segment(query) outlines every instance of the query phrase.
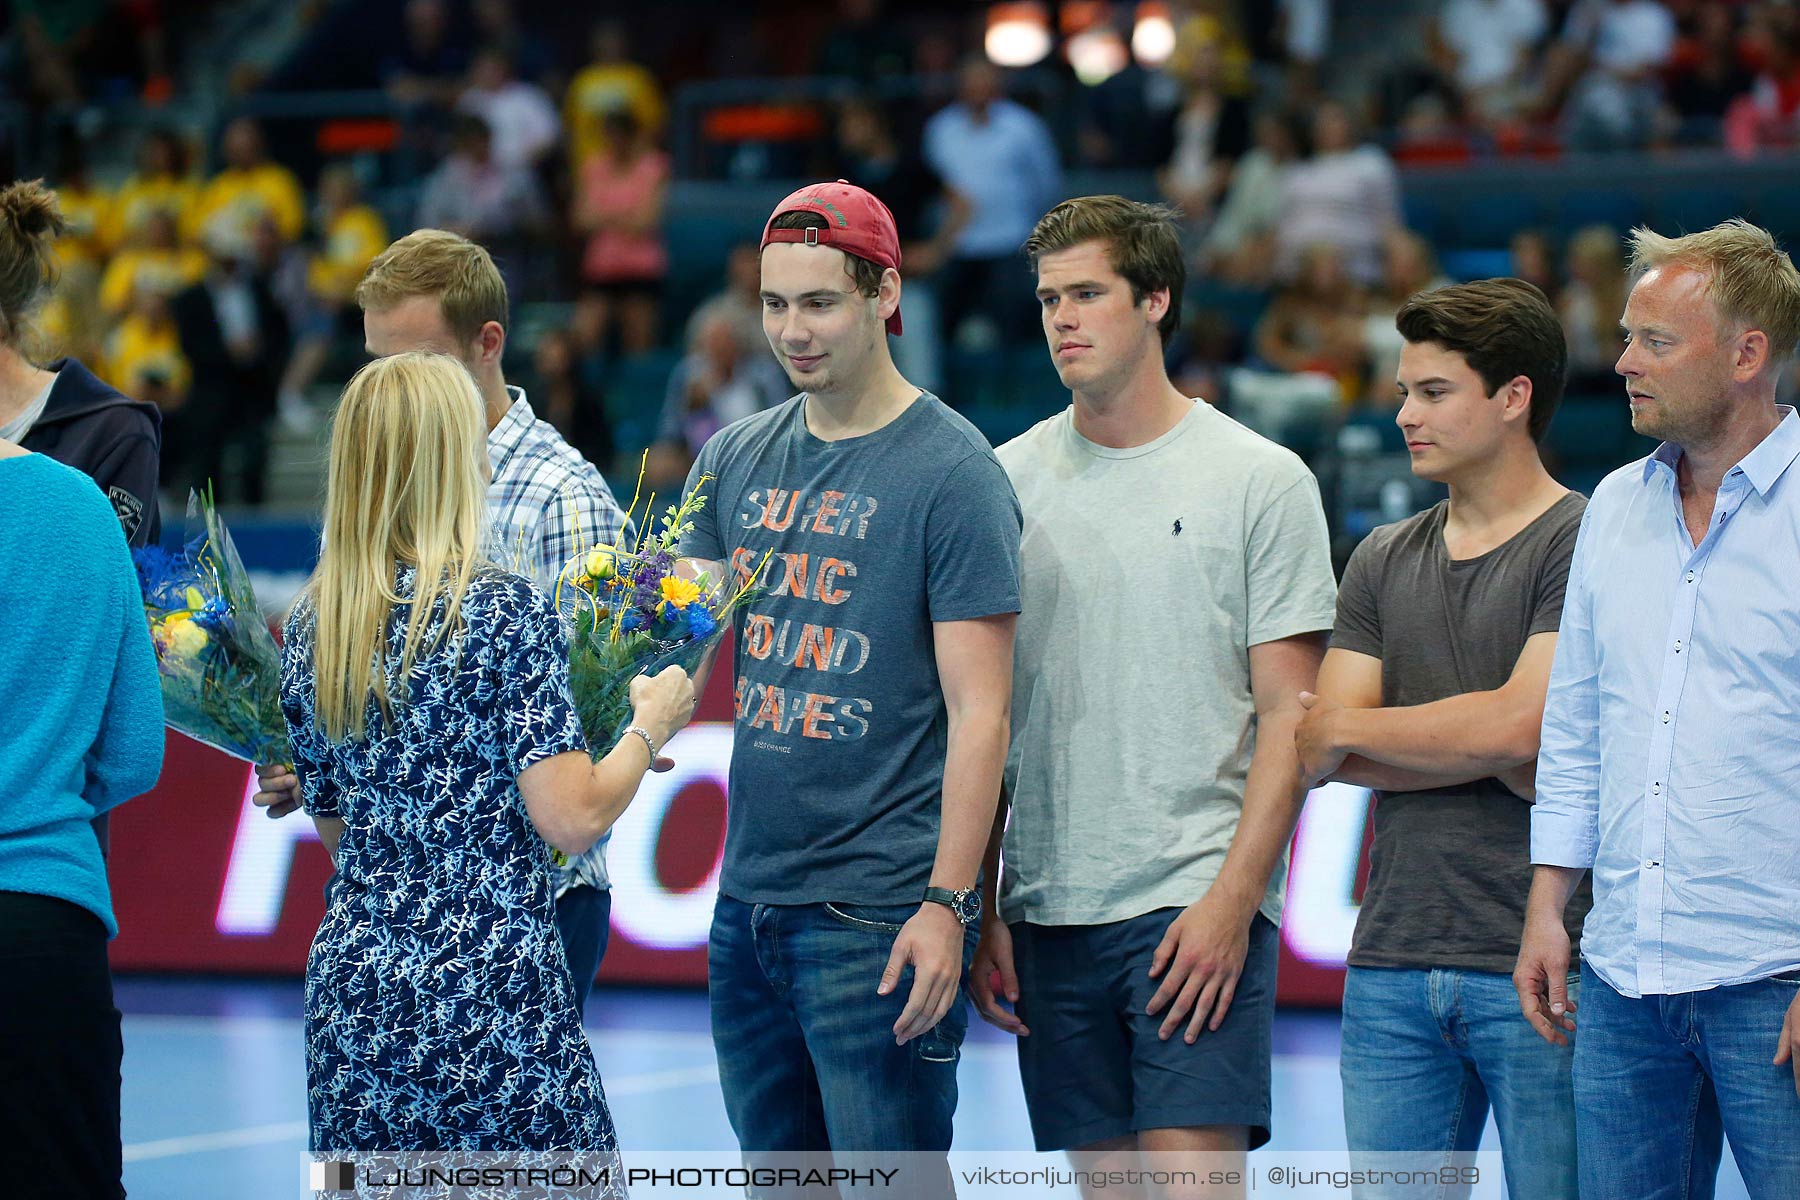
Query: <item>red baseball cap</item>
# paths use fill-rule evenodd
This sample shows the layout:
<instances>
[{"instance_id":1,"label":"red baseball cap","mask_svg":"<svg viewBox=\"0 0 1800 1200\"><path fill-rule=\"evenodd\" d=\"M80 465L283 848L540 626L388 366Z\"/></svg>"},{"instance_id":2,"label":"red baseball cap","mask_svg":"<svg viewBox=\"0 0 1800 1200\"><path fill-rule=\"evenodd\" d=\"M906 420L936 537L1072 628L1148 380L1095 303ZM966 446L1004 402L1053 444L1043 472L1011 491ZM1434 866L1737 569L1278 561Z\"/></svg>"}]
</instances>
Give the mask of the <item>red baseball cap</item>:
<instances>
[{"instance_id":1,"label":"red baseball cap","mask_svg":"<svg viewBox=\"0 0 1800 1200\"><path fill-rule=\"evenodd\" d=\"M898 271L902 261L896 223L888 207L870 192L841 179L834 182L813 183L794 192L776 205L762 233L761 248L774 243L802 243L810 245L827 245ZM771 229L776 217L794 211L815 211L826 219L825 228ZM887 332L897 336L903 332L899 308L886 321Z\"/></svg>"}]
</instances>

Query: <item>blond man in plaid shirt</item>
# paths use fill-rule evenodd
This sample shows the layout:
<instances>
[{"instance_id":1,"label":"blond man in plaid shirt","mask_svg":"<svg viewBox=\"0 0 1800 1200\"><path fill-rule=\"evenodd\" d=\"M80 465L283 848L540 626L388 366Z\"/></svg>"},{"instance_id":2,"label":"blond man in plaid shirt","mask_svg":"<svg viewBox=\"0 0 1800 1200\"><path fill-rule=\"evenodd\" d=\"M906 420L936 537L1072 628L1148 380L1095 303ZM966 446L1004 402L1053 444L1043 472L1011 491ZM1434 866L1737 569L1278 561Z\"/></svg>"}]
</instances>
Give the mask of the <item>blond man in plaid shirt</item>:
<instances>
[{"instance_id":1,"label":"blond man in plaid shirt","mask_svg":"<svg viewBox=\"0 0 1800 1200\"><path fill-rule=\"evenodd\" d=\"M536 417L522 389L507 385L501 370L508 314L506 285L486 249L454 233L429 229L416 231L393 243L371 263L355 295L364 312L366 348L376 358L406 351L440 352L461 360L474 378L485 403L491 476L488 496L494 559L549 588L572 556L599 543L613 544L627 521L602 475L548 423ZM574 980L578 1006L585 1002L607 942L611 902L602 838L591 850L559 871L555 882L557 923ZM295 778L284 766L258 767L261 790L254 799L277 818L299 807Z\"/></svg>"}]
</instances>

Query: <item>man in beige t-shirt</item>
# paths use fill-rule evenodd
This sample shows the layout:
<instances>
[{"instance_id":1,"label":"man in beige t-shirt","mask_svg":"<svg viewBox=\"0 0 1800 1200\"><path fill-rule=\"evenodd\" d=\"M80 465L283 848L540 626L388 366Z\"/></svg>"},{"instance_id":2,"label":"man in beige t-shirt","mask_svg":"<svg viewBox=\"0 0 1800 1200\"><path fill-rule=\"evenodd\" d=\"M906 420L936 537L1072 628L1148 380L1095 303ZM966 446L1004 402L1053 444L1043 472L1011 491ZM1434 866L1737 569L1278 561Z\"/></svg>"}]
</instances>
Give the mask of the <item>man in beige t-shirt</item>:
<instances>
[{"instance_id":1,"label":"man in beige t-shirt","mask_svg":"<svg viewBox=\"0 0 1800 1200\"><path fill-rule=\"evenodd\" d=\"M1015 654L1012 744L1004 781L1011 807L997 894L970 977L976 1004L989 1021L1020 1036L1021 1069L1037 1148L1088 1152L1081 1165L1102 1169L1134 1151L1242 1153L1270 1137L1270 1036L1286 848L1304 796L1293 740L1299 692L1311 688L1333 617L1335 589L1317 483L1295 455L1175 390L1163 369L1163 342L1177 324L1184 269L1171 213L1114 197L1083 197L1055 207L1030 238L1046 340L1073 405L998 451L1024 509L1021 612ZM1000 848L998 821L986 876L992 890Z\"/></svg>"}]
</instances>

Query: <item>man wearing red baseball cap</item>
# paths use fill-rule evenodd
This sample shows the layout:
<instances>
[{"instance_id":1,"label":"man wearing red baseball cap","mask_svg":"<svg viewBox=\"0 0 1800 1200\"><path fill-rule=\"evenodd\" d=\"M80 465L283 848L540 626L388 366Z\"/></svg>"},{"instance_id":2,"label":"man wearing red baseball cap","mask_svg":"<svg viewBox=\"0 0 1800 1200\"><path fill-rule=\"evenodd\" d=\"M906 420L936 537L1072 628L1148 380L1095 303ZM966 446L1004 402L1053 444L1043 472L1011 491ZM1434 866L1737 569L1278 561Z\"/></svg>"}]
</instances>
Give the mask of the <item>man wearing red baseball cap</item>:
<instances>
[{"instance_id":1,"label":"man wearing red baseball cap","mask_svg":"<svg viewBox=\"0 0 1800 1200\"><path fill-rule=\"evenodd\" d=\"M900 241L890 210L868 191L841 181L804 187L778 204L761 237L763 330L799 395L719 431L702 450L687 483L709 497L681 551L713 576L747 577L767 557L764 597L737 619L736 716L727 835L709 954L712 1021L727 1111L744 1151L946 1151L950 1143L957 1061L967 1019L957 991L973 950L979 907L977 880L1007 746L1021 514L1007 478L982 434L934 396L907 382L891 360L886 333L901 333ZM925 1188L948 1195L949 1173L938 1157Z\"/></svg>"},{"instance_id":2,"label":"man wearing red baseball cap","mask_svg":"<svg viewBox=\"0 0 1800 1200\"><path fill-rule=\"evenodd\" d=\"M899 337L903 332L898 305L898 272L901 262L899 236L892 213L880 199L861 188L840 179L834 183L820 183L801 188L779 203L765 224L760 247L781 243L830 246L882 270L875 274L876 292L864 295L878 295L883 271L890 269L895 272L894 308L885 315L885 331ZM855 262L846 262L846 270L859 285L864 281ZM816 214L820 220L807 220L808 214Z\"/></svg>"}]
</instances>

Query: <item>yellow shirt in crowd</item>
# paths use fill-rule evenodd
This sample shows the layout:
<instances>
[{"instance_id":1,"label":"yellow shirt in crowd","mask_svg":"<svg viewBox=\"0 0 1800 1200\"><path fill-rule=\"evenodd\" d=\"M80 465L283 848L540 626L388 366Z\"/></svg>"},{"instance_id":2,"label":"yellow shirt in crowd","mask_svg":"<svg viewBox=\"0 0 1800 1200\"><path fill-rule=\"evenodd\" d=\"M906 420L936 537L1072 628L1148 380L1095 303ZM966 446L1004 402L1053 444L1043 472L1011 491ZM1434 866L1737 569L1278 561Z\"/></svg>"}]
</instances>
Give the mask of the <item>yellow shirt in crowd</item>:
<instances>
[{"instance_id":1,"label":"yellow shirt in crowd","mask_svg":"<svg viewBox=\"0 0 1800 1200\"><path fill-rule=\"evenodd\" d=\"M215 219L235 221L247 232L255 220L265 214L271 217L282 237L289 242L298 238L304 226L306 209L304 193L296 177L286 168L273 162L246 169L227 168L211 179L201 192L197 203L189 210L190 219L184 231L189 237L200 239Z\"/></svg>"},{"instance_id":2,"label":"yellow shirt in crowd","mask_svg":"<svg viewBox=\"0 0 1800 1200\"><path fill-rule=\"evenodd\" d=\"M191 382L191 369L181 349L173 322L165 321L154 324L133 312L123 319L108 340L102 374L106 381L128 396L142 399L152 379L160 379L177 396L185 394Z\"/></svg>"},{"instance_id":3,"label":"yellow shirt in crowd","mask_svg":"<svg viewBox=\"0 0 1800 1200\"><path fill-rule=\"evenodd\" d=\"M91 341L95 322L83 319L83 315L72 301L65 288L58 288L46 302L36 318L44 360L49 361L65 356L72 356L90 363L99 358Z\"/></svg>"},{"instance_id":4,"label":"yellow shirt in crowd","mask_svg":"<svg viewBox=\"0 0 1800 1200\"><path fill-rule=\"evenodd\" d=\"M384 221L374 209L366 205L354 205L332 219L325 231L323 250L309 263L308 280L310 292L322 299L343 303L352 301L357 286L370 263L388 244L388 233Z\"/></svg>"},{"instance_id":5,"label":"yellow shirt in crowd","mask_svg":"<svg viewBox=\"0 0 1800 1200\"><path fill-rule=\"evenodd\" d=\"M653 74L643 67L632 63L593 64L577 74L569 85L564 101L564 121L569 137L569 162L576 167L608 145L603 123L607 112L628 107L642 129L652 134L660 133L665 120L665 103Z\"/></svg>"},{"instance_id":6,"label":"yellow shirt in crowd","mask_svg":"<svg viewBox=\"0 0 1800 1200\"><path fill-rule=\"evenodd\" d=\"M170 295L199 280L206 272L207 260L204 254L192 248L169 249L139 248L120 250L108 264L100 282L99 298L102 310L109 315L116 315L128 310L138 285L149 286Z\"/></svg>"},{"instance_id":7,"label":"yellow shirt in crowd","mask_svg":"<svg viewBox=\"0 0 1800 1200\"><path fill-rule=\"evenodd\" d=\"M104 240L109 247L118 248L128 246L141 234L151 214L159 210L172 213L179 227L185 228L199 196L199 184L195 179L166 176L148 177L133 175L117 192L110 207L104 231Z\"/></svg>"},{"instance_id":8,"label":"yellow shirt in crowd","mask_svg":"<svg viewBox=\"0 0 1800 1200\"><path fill-rule=\"evenodd\" d=\"M65 185L57 188L58 204L69 231L55 242L58 259L64 269L89 264L97 266L104 261L107 244L103 238L113 200L105 191L95 188L77 188Z\"/></svg>"}]
</instances>

